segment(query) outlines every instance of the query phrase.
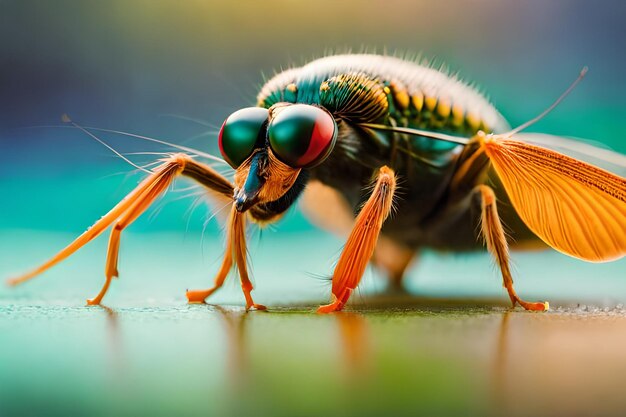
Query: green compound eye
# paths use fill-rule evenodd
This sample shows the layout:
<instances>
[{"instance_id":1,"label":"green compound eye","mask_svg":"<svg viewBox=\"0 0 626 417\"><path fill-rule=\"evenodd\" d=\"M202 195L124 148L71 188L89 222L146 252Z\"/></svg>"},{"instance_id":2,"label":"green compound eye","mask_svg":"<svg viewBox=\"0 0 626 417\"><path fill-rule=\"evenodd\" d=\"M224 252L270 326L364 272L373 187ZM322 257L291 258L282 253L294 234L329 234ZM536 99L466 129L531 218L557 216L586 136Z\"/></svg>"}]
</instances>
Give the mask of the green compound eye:
<instances>
[{"instance_id":1,"label":"green compound eye","mask_svg":"<svg viewBox=\"0 0 626 417\"><path fill-rule=\"evenodd\" d=\"M224 122L220 130L219 137L219 147L222 155L226 162L234 168L239 166L252 154L264 124L268 118L269 113L267 109L258 107L252 107L239 110L231 114Z\"/></svg>"},{"instance_id":2,"label":"green compound eye","mask_svg":"<svg viewBox=\"0 0 626 417\"><path fill-rule=\"evenodd\" d=\"M334 147L337 137L337 126L333 117L326 111L314 106L302 104L294 104L286 107L278 112L271 121L268 127L268 135L271 148L281 161L295 168L310 168L322 163L328 156Z\"/></svg>"}]
</instances>

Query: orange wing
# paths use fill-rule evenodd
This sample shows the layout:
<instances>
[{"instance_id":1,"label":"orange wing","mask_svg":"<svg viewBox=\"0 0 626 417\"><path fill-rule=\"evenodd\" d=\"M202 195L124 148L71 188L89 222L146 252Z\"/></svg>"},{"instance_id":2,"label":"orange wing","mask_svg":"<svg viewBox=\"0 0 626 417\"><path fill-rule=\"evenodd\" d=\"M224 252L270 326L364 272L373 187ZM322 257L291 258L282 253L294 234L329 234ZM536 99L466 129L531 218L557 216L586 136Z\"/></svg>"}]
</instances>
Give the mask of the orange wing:
<instances>
[{"instance_id":1,"label":"orange wing","mask_svg":"<svg viewBox=\"0 0 626 417\"><path fill-rule=\"evenodd\" d=\"M542 147L495 135L483 138L482 147L491 161L516 211L528 227L538 236L555 249L572 256L589 261L599 262L617 259L626 255L626 179L579 160Z\"/></svg>"}]
</instances>

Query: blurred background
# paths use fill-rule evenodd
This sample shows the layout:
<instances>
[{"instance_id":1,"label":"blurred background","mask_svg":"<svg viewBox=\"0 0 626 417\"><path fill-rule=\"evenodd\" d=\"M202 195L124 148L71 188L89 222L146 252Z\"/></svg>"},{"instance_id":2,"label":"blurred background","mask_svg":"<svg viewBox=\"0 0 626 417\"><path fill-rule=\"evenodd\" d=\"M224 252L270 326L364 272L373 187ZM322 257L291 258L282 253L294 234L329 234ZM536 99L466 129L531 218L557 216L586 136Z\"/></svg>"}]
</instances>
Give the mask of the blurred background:
<instances>
[{"instance_id":1,"label":"blurred background","mask_svg":"<svg viewBox=\"0 0 626 417\"><path fill-rule=\"evenodd\" d=\"M591 139L626 154L626 91L625 72L626 6L623 1L545 0L350 1L244 0L236 1L58 0L0 0L0 223L0 277L12 276L48 258L104 214L144 177L86 134L60 126L63 112L81 124L150 136L217 154L216 133L225 117L235 110L253 104L263 77L334 51L420 54L479 86L514 126L544 110L574 79L583 65L590 67L587 77L555 111L528 130ZM188 183L180 180L173 191L128 229L122 238L121 279L115 282L105 301L112 311L83 309L83 300L96 294L101 285L107 238L102 237L36 281L15 289L0 288L0 388L9 414L27 414L18 400L29 393L51 412L67 413L69 405L82 412L130 414L144 406L154 414L174 412L193 414L197 405L220 414L211 400L195 401L208 389L219 400L224 353L241 346L230 330L245 328L228 313L185 306L184 289L207 287L220 263L222 235L210 205L197 204ZM363 319L373 340L369 360L383 385L368 387L387 394L380 409L365 401L359 413L415 410L421 402L430 415L461 410L480 415L490 409L482 395L492 390L479 374L491 351L489 347L462 344L469 339L501 340L494 331L510 325L499 310L478 313L463 312L420 321L426 313L410 313L389 325L387 313L344 320L307 315L254 316L246 325L251 330L253 374L270 382L262 392L277 394L282 382L306 374L307 380L289 404L320 412L351 413L350 404L327 384L338 359L321 340L340 344L334 329L362 328ZM295 209L278 225L262 232L253 231L250 248L256 284L255 300L270 306L323 302L331 292L327 278L344 242L313 228ZM589 264L549 251L514 255L518 292L527 298L593 304L596 308L619 309L626 299L626 263ZM499 276L487 255L426 254L411 269L406 284L412 294L422 297L506 301ZM163 146L117 135L98 135L122 153L171 151ZM542 319L524 317L510 320L524 328L513 340L533 340L532 328L547 335ZM234 279L211 301L241 306L244 300ZM379 292L386 286L375 271L367 271L362 292ZM593 351L572 349L569 356L575 364L595 357ZM573 327L566 329L570 347L590 336ZM122 379L151 387L142 389L109 389ZM472 364L461 349L447 357L440 348L453 345L467 347ZM559 358L560 344L542 345L547 358ZM128 155L136 164L149 164L159 155ZM75 397L63 385L53 387L56 376L65 374ZM616 349L604 355L619 365L626 363ZM153 393L179 392L149 405ZM412 350L431 334L446 336ZM127 370L112 377L103 369L117 366ZM559 411L559 397L542 399ZM274 355L282 357L284 366L271 367ZM547 364L531 354L537 370ZM460 322L474 329L457 334ZM155 382L156 361L164 379ZM405 323L420 336L406 336ZM446 392L457 393L457 401L447 401ZM534 373L515 368L533 382ZM108 404L98 392L120 401ZM584 370L569 377L591 378ZM530 384L532 393L549 392ZM223 406L237 415L243 409ZM419 396L406 387L419 387ZM42 337L49 345L43 354Z\"/></svg>"}]
</instances>

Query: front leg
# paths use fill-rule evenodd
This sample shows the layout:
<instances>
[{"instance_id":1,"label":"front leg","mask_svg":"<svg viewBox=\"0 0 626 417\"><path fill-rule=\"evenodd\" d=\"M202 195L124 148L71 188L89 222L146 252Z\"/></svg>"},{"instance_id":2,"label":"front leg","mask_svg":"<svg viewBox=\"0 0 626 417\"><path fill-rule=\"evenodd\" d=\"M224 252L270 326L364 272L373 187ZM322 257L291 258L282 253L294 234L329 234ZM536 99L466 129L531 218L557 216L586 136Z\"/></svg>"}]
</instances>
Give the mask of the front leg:
<instances>
[{"instance_id":1,"label":"front leg","mask_svg":"<svg viewBox=\"0 0 626 417\"><path fill-rule=\"evenodd\" d=\"M374 251L383 223L391 212L396 183L394 171L384 165L379 171L372 193L355 220L355 224L333 273L332 282L332 299L330 304L319 307L318 313L328 313L341 310L347 302L352 292L357 286Z\"/></svg>"},{"instance_id":2,"label":"front leg","mask_svg":"<svg viewBox=\"0 0 626 417\"><path fill-rule=\"evenodd\" d=\"M214 280L214 284L211 288L202 290L186 290L186 297L190 303L204 303L206 299L223 285L232 267L236 265L240 277L242 290L246 301L246 310L253 308L264 311L266 307L253 301L251 294L253 287L247 268L247 248L245 234L245 225L246 213L239 212L233 203L227 222L225 251L222 264ZM228 204L233 198L234 188L228 180L208 170L202 165L189 163L181 173L204 185L214 196ZM250 214L254 217L266 215L265 211L257 207L251 207Z\"/></svg>"},{"instance_id":3,"label":"front leg","mask_svg":"<svg viewBox=\"0 0 626 417\"><path fill-rule=\"evenodd\" d=\"M175 178L180 175L190 177L205 186L207 190L220 200L227 204L233 201L234 187L227 179L208 166L195 161L185 154L177 154L168 158L144 180L126 197L84 233L44 264L21 276L9 280L8 285L16 285L29 280L62 261L105 231L108 227L114 224L109 243L105 272L105 282L101 290L95 297L88 300L88 305L98 305L108 291L112 278L118 276L118 253L122 231L141 215L160 195L164 193ZM233 207L227 227L227 247L223 263L215 280L215 285L212 289L203 291L190 291L187 295L190 302L202 301L221 286L233 264L233 254L240 273L242 287L246 300L247 308L254 307L261 309L264 307L254 303L250 294L252 288L245 265L245 254L246 250L244 213L238 213ZM253 208L250 213L265 214L261 210Z\"/></svg>"}]
</instances>

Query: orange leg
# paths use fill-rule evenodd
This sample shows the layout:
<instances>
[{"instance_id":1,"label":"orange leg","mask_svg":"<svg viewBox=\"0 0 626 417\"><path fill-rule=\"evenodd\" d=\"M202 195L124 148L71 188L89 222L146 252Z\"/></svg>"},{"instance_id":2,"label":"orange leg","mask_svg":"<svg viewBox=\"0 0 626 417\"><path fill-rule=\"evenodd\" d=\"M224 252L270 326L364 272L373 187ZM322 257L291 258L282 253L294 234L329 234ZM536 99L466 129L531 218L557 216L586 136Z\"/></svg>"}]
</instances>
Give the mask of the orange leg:
<instances>
[{"instance_id":1,"label":"orange leg","mask_svg":"<svg viewBox=\"0 0 626 417\"><path fill-rule=\"evenodd\" d=\"M210 296L223 285L233 265L232 248L231 242L232 238L229 229L224 257L220 268L214 281L214 284L211 288L203 290L186 290L186 296L190 304L200 304L204 303L206 298Z\"/></svg>"},{"instance_id":2,"label":"orange leg","mask_svg":"<svg viewBox=\"0 0 626 417\"><path fill-rule=\"evenodd\" d=\"M513 287L513 281L509 266L509 252L505 234L498 215L496 204L496 198L492 189L486 185L481 185L477 188L481 196L482 220L481 224L482 234L484 238L488 249L496 259L501 271L503 279L503 283L514 306L518 302L525 310L544 311L549 309L549 302L527 302L518 297Z\"/></svg>"},{"instance_id":3,"label":"orange leg","mask_svg":"<svg viewBox=\"0 0 626 417\"><path fill-rule=\"evenodd\" d=\"M357 286L374 251L383 222L388 216L391 211L396 182L394 172L384 165L380 170L372 193L355 220L355 225L349 237L332 276L332 300L330 304L319 307L318 313L328 313L341 310L348 300L352 292Z\"/></svg>"},{"instance_id":4,"label":"orange leg","mask_svg":"<svg viewBox=\"0 0 626 417\"><path fill-rule=\"evenodd\" d=\"M249 277L247 269L247 251L245 235L245 213L238 213L233 205L232 214L233 244L233 251L240 277L242 289L246 300L246 310L253 308L260 310L264 310L267 308L262 305L254 303L250 293L253 289L253 285Z\"/></svg>"},{"instance_id":5,"label":"orange leg","mask_svg":"<svg viewBox=\"0 0 626 417\"><path fill-rule=\"evenodd\" d=\"M248 275L246 259L245 222L246 213L239 213L233 204L228 222L226 247L224 258L222 265L215 279L214 286L205 290L188 290L186 294L190 303L203 303L205 299L222 286L233 264L233 256L238 269L242 288L246 301L246 310L253 308L260 310L266 310L265 306L254 303L251 294L253 287Z\"/></svg>"},{"instance_id":6,"label":"orange leg","mask_svg":"<svg viewBox=\"0 0 626 417\"><path fill-rule=\"evenodd\" d=\"M169 159L110 211L79 237L53 257L42 265L21 276L7 281L9 285L16 285L29 280L67 258L83 246L101 234L116 220L126 212L136 207L149 196L153 194L155 189L161 190L166 188L171 182L175 175L179 173L184 166L187 157L183 155L177 155ZM112 275L108 272L110 267L107 267L107 278L101 291L93 300L92 304L98 304L108 289ZM114 248L119 242L112 233L111 241ZM117 255L111 257L111 248L108 255L112 259L116 259Z\"/></svg>"},{"instance_id":7,"label":"orange leg","mask_svg":"<svg viewBox=\"0 0 626 417\"><path fill-rule=\"evenodd\" d=\"M87 305L99 305L102 299L106 293L113 277L118 277L118 261L121 232L142 214L171 183L173 179L177 174L177 170L182 170L184 167L184 161L172 161L172 167L167 172L160 176L157 174L150 186L139 195L123 215L118 219L111 232L107 254L105 270L105 282L101 290L96 297L87 300Z\"/></svg>"},{"instance_id":8,"label":"orange leg","mask_svg":"<svg viewBox=\"0 0 626 417\"><path fill-rule=\"evenodd\" d=\"M106 230L110 225L116 222L110 236L105 272L105 282L99 293L93 298L86 301L90 305L96 305L100 304L110 285L112 278L118 276L118 256L121 234L122 230L139 217L167 188L176 176L181 174L191 177L207 187L208 191L212 192L224 201L232 201L233 188L229 181L224 178L208 166L200 164L183 154L178 154L169 158L138 186L110 211L68 246L42 265L21 276L7 281L9 285L17 285L31 279L65 259ZM227 249L224 260L216 279L214 288L201 292L188 291L188 298L190 302L198 302L203 300L222 285L233 263L233 231L229 231L229 237L227 243ZM250 295L252 288L248 278L247 271L244 266L245 275L242 279L242 284L248 307L263 307L254 304ZM245 235L240 239L243 250L243 263L245 266ZM234 230L238 227L244 235L244 221L240 219L238 226L229 228Z\"/></svg>"}]
</instances>

